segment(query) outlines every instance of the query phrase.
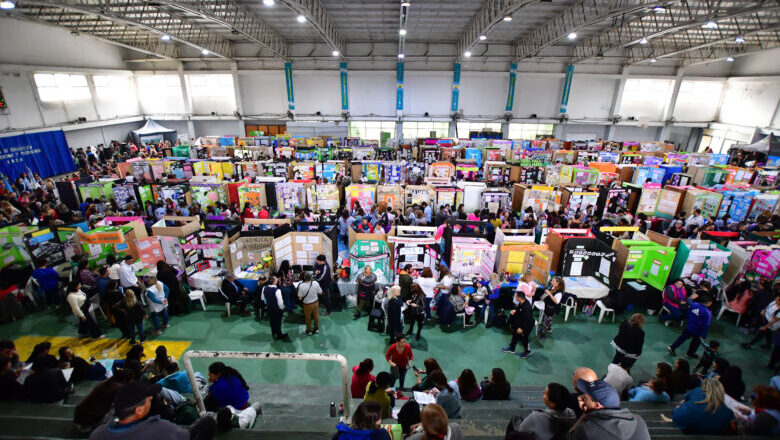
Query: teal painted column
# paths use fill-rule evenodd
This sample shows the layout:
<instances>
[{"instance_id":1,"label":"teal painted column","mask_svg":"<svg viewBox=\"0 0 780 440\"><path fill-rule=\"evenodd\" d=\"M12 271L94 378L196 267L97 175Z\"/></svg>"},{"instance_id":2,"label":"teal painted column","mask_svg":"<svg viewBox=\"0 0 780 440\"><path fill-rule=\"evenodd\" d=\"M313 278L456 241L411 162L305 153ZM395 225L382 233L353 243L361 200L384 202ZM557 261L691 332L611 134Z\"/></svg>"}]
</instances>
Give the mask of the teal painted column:
<instances>
[{"instance_id":1,"label":"teal painted column","mask_svg":"<svg viewBox=\"0 0 780 440\"><path fill-rule=\"evenodd\" d=\"M560 109L560 113L566 113L570 94L572 81L574 72L574 65L568 65L566 71L566 75L564 81L564 87L562 96Z\"/></svg>"},{"instance_id":2,"label":"teal painted column","mask_svg":"<svg viewBox=\"0 0 780 440\"><path fill-rule=\"evenodd\" d=\"M349 110L348 86L347 67L347 62L340 62L340 76L341 98L341 107L343 113Z\"/></svg>"},{"instance_id":3,"label":"teal painted column","mask_svg":"<svg viewBox=\"0 0 780 440\"><path fill-rule=\"evenodd\" d=\"M403 111L404 101L404 95L403 91L404 85L404 62L397 62L397 87L396 106L396 110L399 112Z\"/></svg>"},{"instance_id":4,"label":"teal painted column","mask_svg":"<svg viewBox=\"0 0 780 440\"><path fill-rule=\"evenodd\" d=\"M292 74L292 67L290 62L285 62L284 67L285 70L286 86L288 105L288 110L295 110L294 97L293 81Z\"/></svg>"},{"instance_id":5,"label":"teal painted column","mask_svg":"<svg viewBox=\"0 0 780 440\"><path fill-rule=\"evenodd\" d=\"M506 112L512 112L513 108L516 81L517 67L517 63L512 63L511 65L509 79L508 92L506 104L505 109Z\"/></svg>"},{"instance_id":6,"label":"teal painted column","mask_svg":"<svg viewBox=\"0 0 780 440\"><path fill-rule=\"evenodd\" d=\"M459 93L461 73L461 63L454 63L453 76L452 92L451 103L451 112L457 112L459 108Z\"/></svg>"}]
</instances>

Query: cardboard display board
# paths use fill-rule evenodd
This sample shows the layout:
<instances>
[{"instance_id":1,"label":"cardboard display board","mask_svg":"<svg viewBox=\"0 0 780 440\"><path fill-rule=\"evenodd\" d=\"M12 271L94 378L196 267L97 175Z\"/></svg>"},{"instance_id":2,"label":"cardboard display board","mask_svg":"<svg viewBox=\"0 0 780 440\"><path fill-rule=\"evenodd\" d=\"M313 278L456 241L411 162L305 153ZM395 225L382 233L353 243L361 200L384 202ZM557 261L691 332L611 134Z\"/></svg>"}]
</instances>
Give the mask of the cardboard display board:
<instances>
[{"instance_id":1,"label":"cardboard display board","mask_svg":"<svg viewBox=\"0 0 780 440\"><path fill-rule=\"evenodd\" d=\"M646 183L656 183L661 184L663 180L665 174L665 170L660 168L648 166L638 166L634 171L632 179L632 183L642 185Z\"/></svg>"},{"instance_id":2,"label":"cardboard display board","mask_svg":"<svg viewBox=\"0 0 780 440\"><path fill-rule=\"evenodd\" d=\"M494 271L497 247L483 238L457 237L452 237L452 255L450 265L450 271L453 276L462 279L470 279L475 276L480 276L486 281Z\"/></svg>"},{"instance_id":3,"label":"cardboard display board","mask_svg":"<svg viewBox=\"0 0 780 440\"><path fill-rule=\"evenodd\" d=\"M152 189L154 198L163 202L164 203L170 198L176 207L191 205L191 196L188 182L176 183L171 183L170 180L167 184L152 185Z\"/></svg>"},{"instance_id":4,"label":"cardboard display board","mask_svg":"<svg viewBox=\"0 0 780 440\"><path fill-rule=\"evenodd\" d=\"M687 189L683 187L677 187L666 185L661 191L657 204L655 214L658 217L666 219L673 219L683 202Z\"/></svg>"},{"instance_id":5,"label":"cardboard display board","mask_svg":"<svg viewBox=\"0 0 780 440\"><path fill-rule=\"evenodd\" d=\"M382 182L391 185L398 185L406 183L406 162L384 162L382 165Z\"/></svg>"},{"instance_id":6,"label":"cardboard display board","mask_svg":"<svg viewBox=\"0 0 780 440\"><path fill-rule=\"evenodd\" d=\"M631 213L630 204L630 198L631 192L625 188L599 188L599 196L594 211L598 214L600 213L602 217L616 223L618 222L618 212L621 208Z\"/></svg>"},{"instance_id":7,"label":"cardboard display board","mask_svg":"<svg viewBox=\"0 0 780 440\"><path fill-rule=\"evenodd\" d=\"M317 212L321 210L331 213L335 213L338 211L340 204L340 191L338 186L334 184L319 184L307 187L307 200L313 211Z\"/></svg>"},{"instance_id":8,"label":"cardboard display board","mask_svg":"<svg viewBox=\"0 0 780 440\"><path fill-rule=\"evenodd\" d=\"M508 189L501 188L499 189L489 189L481 193L481 206L492 213L498 213L504 209L508 209L511 205L511 194Z\"/></svg>"},{"instance_id":9,"label":"cardboard display board","mask_svg":"<svg viewBox=\"0 0 780 440\"><path fill-rule=\"evenodd\" d=\"M528 244L518 244L515 243L498 246L499 255L497 259L497 266L496 273L520 277L528 271L532 271L535 254L537 251L548 257L546 260L542 259L546 265L550 265L550 258L551 254L546 245ZM544 277L544 285L546 285L547 277ZM550 274L548 269L545 274Z\"/></svg>"},{"instance_id":10,"label":"cardboard display board","mask_svg":"<svg viewBox=\"0 0 780 440\"><path fill-rule=\"evenodd\" d=\"M145 268L156 268L156 263L159 261L163 261L166 259L161 244L160 238L156 236L153 236L135 240L135 244L138 250L138 256Z\"/></svg>"},{"instance_id":11,"label":"cardboard display board","mask_svg":"<svg viewBox=\"0 0 780 440\"><path fill-rule=\"evenodd\" d=\"M593 238L572 238L567 240L564 246L562 258L562 268L561 272L562 276L571 277L585 277L590 276L595 278L603 284L609 287L613 287L616 269L616 260L617 256L616 252L600 240Z\"/></svg>"},{"instance_id":12,"label":"cardboard display board","mask_svg":"<svg viewBox=\"0 0 780 440\"><path fill-rule=\"evenodd\" d=\"M335 182L339 176L345 175L346 168L344 162L335 160L330 160L323 163L318 163L316 166L316 174L321 178L327 179L328 182Z\"/></svg>"},{"instance_id":13,"label":"cardboard display board","mask_svg":"<svg viewBox=\"0 0 780 440\"><path fill-rule=\"evenodd\" d=\"M485 161L485 182L489 184L502 185L510 182L511 166L503 162Z\"/></svg>"},{"instance_id":14,"label":"cardboard display board","mask_svg":"<svg viewBox=\"0 0 780 440\"><path fill-rule=\"evenodd\" d=\"M307 206L306 199L306 188L314 183L288 182L284 182L282 183L277 183L276 188L277 210L280 212L290 216L294 214L296 208Z\"/></svg>"},{"instance_id":15,"label":"cardboard display board","mask_svg":"<svg viewBox=\"0 0 780 440\"><path fill-rule=\"evenodd\" d=\"M487 187L485 183L481 182L464 182L457 182L457 186L463 190L463 203L465 212L470 213L476 210L481 210L483 206L483 201L482 196Z\"/></svg>"},{"instance_id":16,"label":"cardboard display board","mask_svg":"<svg viewBox=\"0 0 780 440\"><path fill-rule=\"evenodd\" d=\"M515 184L513 188L512 207L513 210L523 211L530 206L538 214L543 212L554 204L555 198L554 187L550 186L531 185L521 184Z\"/></svg>"},{"instance_id":17,"label":"cardboard display board","mask_svg":"<svg viewBox=\"0 0 780 440\"><path fill-rule=\"evenodd\" d=\"M137 203L134 186L127 184L121 184L119 185L115 185L112 190L113 192L113 197L116 201L118 206L121 208L127 208L130 204Z\"/></svg>"},{"instance_id":18,"label":"cardboard display board","mask_svg":"<svg viewBox=\"0 0 780 440\"><path fill-rule=\"evenodd\" d=\"M113 182L91 182L93 183L81 184L78 185L79 194L82 201L86 201L87 197L96 200L102 197L108 200L114 196L113 189Z\"/></svg>"},{"instance_id":19,"label":"cardboard display board","mask_svg":"<svg viewBox=\"0 0 780 440\"><path fill-rule=\"evenodd\" d=\"M455 177L455 167L452 163L448 162L433 162L428 167L428 177L434 177L451 179Z\"/></svg>"},{"instance_id":20,"label":"cardboard display board","mask_svg":"<svg viewBox=\"0 0 780 440\"><path fill-rule=\"evenodd\" d=\"M564 246L567 240L574 238L587 238L594 239L595 237L589 229L570 229L548 228L548 231L545 242L549 249L553 254L551 262L551 270L556 273L560 273L561 267L561 256L564 250Z\"/></svg>"},{"instance_id":21,"label":"cardboard display board","mask_svg":"<svg viewBox=\"0 0 780 440\"><path fill-rule=\"evenodd\" d=\"M47 258L49 267L54 267L67 261L65 255L62 244L60 242L55 231L49 228L43 228L36 231L28 232L24 234L24 241L26 248L29 253L33 267L38 267L38 261L42 258Z\"/></svg>"},{"instance_id":22,"label":"cardboard display board","mask_svg":"<svg viewBox=\"0 0 780 440\"><path fill-rule=\"evenodd\" d=\"M480 168L477 162L472 160L473 161L458 161L455 168L456 178L458 180L473 181L477 180L479 173Z\"/></svg>"},{"instance_id":23,"label":"cardboard display board","mask_svg":"<svg viewBox=\"0 0 780 440\"><path fill-rule=\"evenodd\" d=\"M766 212L772 213L779 204L778 203L779 194L775 193L773 194L762 194L758 195L753 198L753 203L747 216L747 220L753 221Z\"/></svg>"},{"instance_id":24,"label":"cardboard display board","mask_svg":"<svg viewBox=\"0 0 780 440\"><path fill-rule=\"evenodd\" d=\"M692 177L690 174L678 173L673 173L669 179L667 180L666 184L673 186L686 186L690 185L692 181Z\"/></svg>"},{"instance_id":25,"label":"cardboard display board","mask_svg":"<svg viewBox=\"0 0 780 440\"><path fill-rule=\"evenodd\" d=\"M637 214L643 213L649 216L654 215L657 207L658 202L661 192L661 188L660 184L653 183L649 183L644 185L637 207Z\"/></svg>"},{"instance_id":26,"label":"cardboard display board","mask_svg":"<svg viewBox=\"0 0 780 440\"><path fill-rule=\"evenodd\" d=\"M708 219L717 215L723 195L720 193L711 191L696 189L687 189L681 209L687 215L691 215L695 209L700 209L704 218Z\"/></svg>"},{"instance_id":27,"label":"cardboard display board","mask_svg":"<svg viewBox=\"0 0 780 440\"><path fill-rule=\"evenodd\" d=\"M669 276L672 279L690 277L708 279L713 286L719 286L721 277L727 268L731 252L728 248L707 240L682 240L678 247L672 270Z\"/></svg>"},{"instance_id":28,"label":"cardboard display board","mask_svg":"<svg viewBox=\"0 0 780 440\"><path fill-rule=\"evenodd\" d=\"M266 195L266 185L263 183L247 183L237 188L239 200L239 206L242 210L246 203L249 203L253 210L258 210L264 206L268 206L268 203Z\"/></svg>"},{"instance_id":29,"label":"cardboard display board","mask_svg":"<svg viewBox=\"0 0 780 440\"><path fill-rule=\"evenodd\" d=\"M36 227L20 226L8 226L0 228L0 268L4 268L13 265L20 265L25 266L30 263L31 258L25 246L23 238L25 234L36 230Z\"/></svg>"},{"instance_id":30,"label":"cardboard display board","mask_svg":"<svg viewBox=\"0 0 780 440\"><path fill-rule=\"evenodd\" d=\"M405 189L404 198L404 209L411 206L416 205L420 206L424 202L431 204L433 198L432 195L432 190L430 186L426 185L407 185ZM435 206L437 210L440 206Z\"/></svg>"},{"instance_id":31,"label":"cardboard display board","mask_svg":"<svg viewBox=\"0 0 780 440\"><path fill-rule=\"evenodd\" d=\"M187 236L196 233L200 228L200 218L197 216L184 217L176 216L165 216L160 220L152 225L152 234L156 236L186 237Z\"/></svg>"},{"instance_id":32,"label":"cardboard display board","mask_svg":"<svg viewBox=\"0 0 780 440\"><path fill-rule=\"evenodd\" d=\"M592 206L595 212L599 196L599 193L585 190L583 188L571 187L565 187L562 192L561 199L561 205L564 206L568 215L572 216L578 212L584 212L588 206Z\"/></svg>"},{"instance_id":33,"label":"cardboard display board","mask_svg":"<svg viewBox=\"0 0 780 440\"><path fill-rule=\"evenodd\" d=\"M190 186L191 199L199 204L204 209L209 206L216 206L216 203L228 204L227 189L227 185L218 183L197 183Z\"/></svg>"},{"instance_id":34,"label":"cardboard display board","mask_svg":"<svg viewBox=\"0 0 780 440\"><path fill-rule=\"evenodd\" d=\"M649 239L655 243L666 247L670 247L676 250L678 246L682 239L678 238L672 238L662 234L653 231L647 230L646 234Z\"/></svg>"},{"instance_id":35,"label":"cardboard display board","mask_svg":"<svg viewBox=\"0 0 780 440\"><path fill-rule=\"evenodd\" d=\"M763 248L754 250L744 269L747 276L752 279L763 278L767 279L771 281L776 279L780 270L780 249L775 248Z\"/></svg>"},{"instance_id":36,"label":"cardboard display board","mask_svg":"<svg viewBox=\"0 0 780 440\"><path fill-rule=\"evenodd\" d=\"M84 254L84 249L79 240L75 230L80 229L83 233L90 229L85 221L84 223L66 226L54 227L58 240L61 244L66 261L71 261L72 257Z\"/></svg>"},{"instance_id":37,"label":"cardboard display board","mask_svg":"<svg viewBox=\"0 0 780 440\"><path fill-rule=\"evenodd\" d=\"M351 211L354 207L355 202L359 202L360 206L365 210L369 210L376 202L376 185L371 185L353 184L345 188L345 207Z\"/></svg>"},{"instance_id":38,"label":"cardboard display board","mask_svg":"<svg viewBox=\"0 0 780 440\"><path fill-rule=\"evenodd\" d=\"M641 240L614 240L613 247L617 253L616 272L620 277L618 287L622 286L624 280L637 279L642 281L657 289L662 290L665 286L673 264L676 252L674 248L661 246L651 241Z\"/></svg>"},{"instance_id":39,"label":"cardboard display board","mask_svg":"<svg viewBox=\"0 0 780 440\"><path fill-rule=\"evenodd\" d=\"M404 201L403 200L404 191L401 185L378 185L376 189L376 201L379 206L390 207L394 210L403 208Z\"/></svg>"},{"instance_id":40,"label":"cardboard display board","mask_svg":"<svg viewBox=\"0 0 780 440\"><path fill-rule=\"evenodd\" d=\"M438 273L436 270L436 264L439 259L439 243L432 236L390 236L386 238L392 244L393 267L396 273L407 264L411 264L413 270L418 272L425 268L430 268L434 274L434 278L438 278Z\"/></svg>"},{"instance_id":41,"label":"cardboard display board","mask_svg":"<svg viewBox=\"0 0 780 440\"><path fill-rule=\"evenodd\" d=\"M360 239L350 246L350 281L354 282L358 274L362 273L366 266L371 266L372 272L377 276L377 285L386 285L392 283L394 279L390 265L390 252L386 242L382 240L373 239Z\"/></svg>"},{"instance_id":42,"label":"cardboard display board","mask_svg":"<svg viewBox=\"0 0 780 440\"><path fill-rule=\"evenodd\" d=\"M435 206L440 207L440 206L449 205L450 207L457 206L463 203L464 190L460 188L448 187L434 187L435 197Z\"/></svg>"},{"instance_id":43,"label":"cardboard display board","mask_svg":"<svg viewBox=\"0 0 780 440\"><path fill-rule=\"evenodd\" d=\"M135 243L135 233L133 227L129 226L101 226L86 232L76 231L80 242L81 242L91 268L95 268L105 264L107 256L113 254L119 260L125 255L130 255L137 259L138 255Z\"/></svg>"},{"instance_id":44,"label":"cardboard display board","mask_svg":"<svg viewBox=\"0 0 780 440\"><path fill-rule=\"evenodd\" d=\"M382 163L379 161L363 161L358 164L353 164L353 173L352 177L353 181L367 183L377 183L381 180L382 174ZM355 179L355 165L358 165L360 173L357 179Z\"/></svg>"},{"instance_id":45,"label":"cardboard display board","mask_svg":"<svg viewBox=\"0 0 780 440\"><path fill-rule=\"evenodd\" d=\"M331 240L328 236L320 232L291 232L274 239L272 244L275 270L278 270L282 261L288 260L291 265L312 266L316 265L316 257L321 254L326 256L327 264L333 265L333 248Z\"/></svg>"},{"instance_id":46,"label":"cardboard display board","mask_svg":"<svg viewBox=\"0 0 780 440\"><path fill-rule=\"evenodd\" d=\"M740 222L747 218L748 214L753 203L754 198L760 194L758 191L732 191L728 190L722 192L723 196L718 212L717 217L721 219L724 215L728 214L733 221Z\"/></svg>"}]
</instances>

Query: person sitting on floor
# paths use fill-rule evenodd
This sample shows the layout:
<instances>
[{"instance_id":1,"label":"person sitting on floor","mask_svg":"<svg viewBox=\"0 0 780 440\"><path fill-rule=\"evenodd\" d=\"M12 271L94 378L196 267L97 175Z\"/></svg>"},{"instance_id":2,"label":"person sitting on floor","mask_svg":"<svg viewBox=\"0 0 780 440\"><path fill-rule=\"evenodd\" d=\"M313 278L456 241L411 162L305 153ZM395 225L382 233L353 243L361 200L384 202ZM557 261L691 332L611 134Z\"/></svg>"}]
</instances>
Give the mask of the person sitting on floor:
<instances>
[{"instance_id":1,"label":"person sitting on floor","mask_svg":"<svg viewBox=\"0 0 780 440\"><path fill-rule=\"evenodd\" d=\"M355 411L351 420L351 424L347 425L342 422L337 425L337 433L333 436L332 440L391 440L389 433L381 427L383 409L379 403L371 401L364 401L359 404Z\"/></svg>"},{"instance_id":2,"label":"person sitting on floor","mask_svg":"<svg viewBox=\"0 0 780 440\"><path fill-rule=\"evenodd\" d=\"M106 422L109 413L113 405L116 394L127 384L133 380L133 375L131 371L122 369L117 371L113 376L96 385L85 399L76 406L74 413L74 421L82 431L90 432L95 427Z\"/></svg>"},{"instance_id":3,"label":"person sitting on floor","mask_svg":"<svg viewBox=\"0 0 780 440\"><path fill-rule=\"evenodd\" d=\"M11 358L4 356L0 353L0 401L22 401L27 400L26 392L23 385L18 382L16 372L12 367Z\"/></svg>"},{"instance_id":4,"label":"person sitting on floor","mask_svg":"<svg viewBox=\"0 0 780 440\"><path fill-rule=\"evenodd\" d=\"M59 365L61 369L73 368L70 382L79 382L83 380L102 380L106 378L106 369L101 363L91 363L80 357L76 356L70 347L64 346L58 350L59 356Z\"/></svg>"},{"instance_id":5,"label":"person sitting on floor","mask_svg":"<svg viewBox=\"0 0 780 440\"><path fill-rule=\"evenodd\" d=\"M214 362L209 367L208 380L211 384L208 395L204 401L207 410L214 411L229 405L237 409L244 409L248 402L249 396L248 392L249 388L246 382L240 373L232 367L227 366L221 362Z\"/></svg>"},{"instance_id":6,"label":"person sitting on floor","mask_svg":"<svg viewBox=\"0 0 780 440\"><path fill-rule=\"evenodd\" d=\"M448 414L443 407L437 404L429 404L424 407L421 413L421 423L407 440L426 440L430 439L445 440L462 440L463 436L459 425L454 423L450 423Z\"/></svg>"},{"instance_id":7,"label":"person sitting on floor","mask_svg":"<svg viewBox=\"0 0 780 440\"><path fill-rule=\"evenodd\" d=\"M143 371L151 376L153 382L167 375L170 364L175 364L176 362L175 358L167 354L167 349L164 345L160 345L155 350L155 358L147 360L143 367Z\"/></svg>"},{"instance_id":8,"label":"person sitting on floor","mask_svg":"<svg viewBox=\"0 0 780 440\"><path fill-rule=\"evenodd\" d=\"M262 409L259 402L255 402L244 410L238 410L229 405L220 409L216 414L215 417L217 421L218 430L221 432L226 432L232 430L233 428L246 429L251 429L258 414L262 414Z\"/></svg>"},{"instance_id":9,"label":"person sitting on floor","mask_svg":"<svg viewBox=\"0 0 780 440\"><path fill-rule=\"evenodd\" d=\"M371 373L374 367L373 359L367 358L352 368L353 375L352 377L350 390L353 398L360 399L364 396L367 385L372 381L376 380L374 376Z\"/></svg>"},{"instance_id":10,"label":"person sitting on floor","mask_svg":"<svg viewBox=\"0 0 780 440\"><path fill-rule=\"evenodd\" d=\"M381 372L376 375L376 380L369 382L366 388L365 393L363 398L364 402L375 402L381 406L381 419L389 418L391 415L391 408L392 404L390 396L390 393L394 393L392 386L395 380L391 374L387 372Z\"/></svg>"},{"instance_id":11,"label":"person sitting on floor","mask_svg":"<svg viewBox=\"0 0 780 440\"><path fill-rule=\"evenodd\" d=\"M507 436L514 432L534 434L537 440L551 440L560 438L562 433L567 433L576 420L575 412L566 406L569 399L569 393L565 386L557 383L549 383L543 393L543 400L547 408L543 410L534 410L525 417L513 416L507 428Z\"/></svg>"},{"instance_id":12,"label":"person sitting on floor","mask_svg":"<svg viewBox=\"0 0 780 440\"><path fill-rule=\"evenodd\" d=\"M734 418L734 413L724 404L725 394L723 386L716 378L708 378L702 381L701 387L688 392L679 406L674 409L671 420L676 428L682 430L685 434L700 435L717 435L723 432Z\"/></svg>"},{"instance_id":13,"label":"person sitting on floor","mask_svg":"<svg viewBox=\"0 0 780 440\"><path fill-rule=\"evenodd\" d=\"M482 396L482 400L510 400L511 387L510 383L506 380L505 372L500 368L492 368L489 380L484 380L481 384Z\"/></svg>"},{"instance_id":14,"label":"person sitting on floor","mask_svg":"<svg viewBox=\"0 0 780 440\"><path fill-rule=\"evenodd\" d=\"M132 371L135 380L139 380L142 375L142 365L141 358L145 356L143 352L143 347L140 345L132 345L126 355L125 359L118 359L113 361L112 368L112 372L114 373L119 369L126 369Z\"/></svg>"},{"instance_id":15,"label":"person sitting on floor","mask_svg":"<svg viewBox=\"0 0 780 440\"><path fill-rule=\"evenodd\" d=\"M25 380L24 385L25 391L30 401L34 403L53 403L58 402L64 399L68 392L68 385L62 370L58 368L58 363L56 357L46 354L42 354L34 360L30 374Z\"/></svg>"},{"instance_id":16,"label":"person sitting on floor","mask_svg":"<svg viewBox=\"0 0 780 440\"><path fill-rule=\"evenodd\" d=\"M664 391L665 385L664 381L658 378L654 378L645 385L634 388L628 391L629 400L635 402L658 402L665 403L670 401L669 395Z\"/></svg>"}]
</instances>

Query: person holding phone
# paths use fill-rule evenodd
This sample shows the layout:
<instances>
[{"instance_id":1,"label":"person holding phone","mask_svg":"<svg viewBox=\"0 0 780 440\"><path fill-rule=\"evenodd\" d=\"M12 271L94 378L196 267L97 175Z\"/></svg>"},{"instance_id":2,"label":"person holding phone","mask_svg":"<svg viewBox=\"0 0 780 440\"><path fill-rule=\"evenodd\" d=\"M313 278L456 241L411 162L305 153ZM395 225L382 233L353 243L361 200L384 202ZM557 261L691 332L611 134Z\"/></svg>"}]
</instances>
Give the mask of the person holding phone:
<instances>
[{"instance_id":1,"label":"person holding phone","mask_svg":"<svg viewBox=\"0 0 780 440\"><path fill-rule=\"evenodd\" d=\"M407 344L405 335L401 333L395 336L396 342L390 346L385 356L386 359L390 365L393 376L399 380L399 388L404 388L405 380L405 376L410 364L413 359L413 354L411 346Z\"/></svg>"}]
</instances>

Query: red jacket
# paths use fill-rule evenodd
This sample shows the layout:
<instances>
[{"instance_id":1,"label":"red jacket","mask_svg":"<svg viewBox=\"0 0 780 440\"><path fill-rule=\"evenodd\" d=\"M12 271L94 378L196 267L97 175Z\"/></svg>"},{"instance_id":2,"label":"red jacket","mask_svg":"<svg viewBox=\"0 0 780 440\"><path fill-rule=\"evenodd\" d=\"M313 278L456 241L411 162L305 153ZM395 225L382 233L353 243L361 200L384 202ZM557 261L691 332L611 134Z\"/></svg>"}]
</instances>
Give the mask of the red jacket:
<instances>
[{"instance_id":1,"label":"red jacket","mask_svg":"<svg viewBox=\"0 0 780 440\"><path fill-rule=\"evenodd\" d=\"M354 366L352 370L353 374L351 384L351 394L353 398L362 399L365 395L367 384L375 380L375 377L370 373L359 375L357 373L359 366Z\"/></svg>"}]
</instances>

